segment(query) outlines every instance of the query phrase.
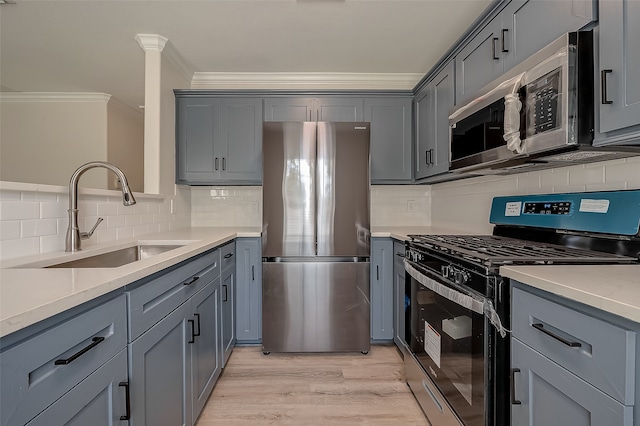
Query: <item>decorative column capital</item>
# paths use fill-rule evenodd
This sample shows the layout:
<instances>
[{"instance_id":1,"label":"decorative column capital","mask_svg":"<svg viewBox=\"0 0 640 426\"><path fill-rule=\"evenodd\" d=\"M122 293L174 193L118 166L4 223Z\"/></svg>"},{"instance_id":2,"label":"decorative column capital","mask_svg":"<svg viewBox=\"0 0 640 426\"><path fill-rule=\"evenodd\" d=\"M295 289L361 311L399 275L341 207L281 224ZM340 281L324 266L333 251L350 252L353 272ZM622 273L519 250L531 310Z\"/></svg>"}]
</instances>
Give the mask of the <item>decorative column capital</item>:
<instances>
[{"instance_id":1,"label":"decorative column capital","mask_svg":"<svg viewBox=\"0 0 640 426\"><path fill-rule=\"evenodd\" d=\"M168 40L168 39L160 35L154 34L136 34L135 39L143 50L146 52L149 51L157 51L162 52Z\"/></svg>"}]
</instances>

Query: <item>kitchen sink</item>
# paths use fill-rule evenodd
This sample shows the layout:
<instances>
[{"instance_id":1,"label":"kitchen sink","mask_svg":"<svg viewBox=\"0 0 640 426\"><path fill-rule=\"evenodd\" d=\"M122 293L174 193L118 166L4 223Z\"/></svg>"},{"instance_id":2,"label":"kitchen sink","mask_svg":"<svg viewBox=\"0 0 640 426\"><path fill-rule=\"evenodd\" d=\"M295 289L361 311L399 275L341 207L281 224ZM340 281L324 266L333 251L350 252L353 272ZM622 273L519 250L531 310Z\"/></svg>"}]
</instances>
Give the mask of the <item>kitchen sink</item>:
<instances>
[{"instance_id":1,"label":"kitchen sink","mask_svg":"<svg viewBox=\"0 0 640 426\"><path fill-rule=\"evenodd\" d=\"M184 245L176 245L154 244L140 244L134 246L92 256L56 264L45 266L45 268L113 268L121 266L181 247Z\"/></svg>"}]
</instances>

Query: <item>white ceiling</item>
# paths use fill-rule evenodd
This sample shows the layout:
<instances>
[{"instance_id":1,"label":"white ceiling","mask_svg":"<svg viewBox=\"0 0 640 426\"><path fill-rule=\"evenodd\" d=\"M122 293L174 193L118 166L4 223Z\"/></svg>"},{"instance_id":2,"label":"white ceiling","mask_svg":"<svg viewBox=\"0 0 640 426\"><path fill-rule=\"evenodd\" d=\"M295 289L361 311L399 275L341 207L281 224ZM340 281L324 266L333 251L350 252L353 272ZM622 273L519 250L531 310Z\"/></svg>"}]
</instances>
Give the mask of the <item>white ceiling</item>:
<instances>
[{"instance_id":1,"label":"white ceiling","mask_svg":"<svg viewBox=\"0 0 640 426\"><path fill-rule=\"evenodd\" d=\"M245 72L268 73L282 72L359 73L417 73L424 76L489 4L491 0L141 0L134 1L103 0L15 0L16 4L0 5L0 83L5 91L103 92L134 108L144 103L144 54L135 39L135 34L158 34L167 38L171 49L177 53L190 72Z\"/></svg>"}]
</instances>

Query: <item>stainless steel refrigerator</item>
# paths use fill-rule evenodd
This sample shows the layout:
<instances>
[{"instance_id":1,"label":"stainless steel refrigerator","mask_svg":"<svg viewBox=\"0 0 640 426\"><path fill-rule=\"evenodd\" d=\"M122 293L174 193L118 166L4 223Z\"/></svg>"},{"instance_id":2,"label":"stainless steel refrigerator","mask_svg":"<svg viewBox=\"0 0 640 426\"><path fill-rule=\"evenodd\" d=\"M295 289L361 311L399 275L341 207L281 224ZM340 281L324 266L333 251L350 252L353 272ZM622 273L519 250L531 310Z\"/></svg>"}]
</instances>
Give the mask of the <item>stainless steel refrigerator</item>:
<instances>
[{"instance_id":1,"label":"stainless steel refrigerator","mask_svg":"<svg viewBox=\"0 0 640 426\"><path fill-rule=\"evenodd\" d=\"M262 241L263 271L263 352L326 352L353 351L368 352L370 348L370 285L369 140L370 132L369 123L347 122L266 122L263 127L263 218Z\"/></svg>"}]
</instances>

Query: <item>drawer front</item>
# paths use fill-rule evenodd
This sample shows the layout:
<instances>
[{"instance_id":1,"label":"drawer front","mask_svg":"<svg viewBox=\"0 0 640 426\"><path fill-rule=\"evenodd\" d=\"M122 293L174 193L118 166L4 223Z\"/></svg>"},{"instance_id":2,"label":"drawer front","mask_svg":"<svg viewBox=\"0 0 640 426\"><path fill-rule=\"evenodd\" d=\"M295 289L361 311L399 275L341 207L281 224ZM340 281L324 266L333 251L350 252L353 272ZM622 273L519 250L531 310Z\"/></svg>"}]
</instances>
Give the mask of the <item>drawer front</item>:
<instances>
[{"instance_id":1,"label":"drawer front","mask_svg":"<svg viewBox=\"0 0 640 426\"><path fill-rule=\"evenodd\" d=\"M121 296L51 328L0 354L1 418L1 425L23 425L97 369L120 351L126 346L126 308L125 295Z\"/></svg>"},{"instance_id":2,"label":"drawer front","mask_svg":"<svg viewBox=\"0 0 640 426\"><path fill-rule=\"evenodd\" d=\"M220 273L220 251L216 249L185 264L129 292L128 293L128 306L130 319L129 324L129 342L134 340L192 296Z\"/></svg>"},{"instance_id":3,"label":"drawer front","mask_svg":"<svg viewBox=\"0 0 640 426\"><path fill-rule=\"evenodd\" d=\"M635 332L614 325L529 293L514 287L512 295L513 309L512 320L513 336L620 402L627 405L633 404L635 383Z\"/></svg>"},{"instance_id":4,"label":"drawer front","mask_svg":"<svg viewBox=\"0 0 640 426\"><path fill-rule=\"evenodd\" d=\"M233 241L220 248L221 262L221 270L225 270L227 267L235 265L235 241Z\"/></svg>"}]
</instances>

